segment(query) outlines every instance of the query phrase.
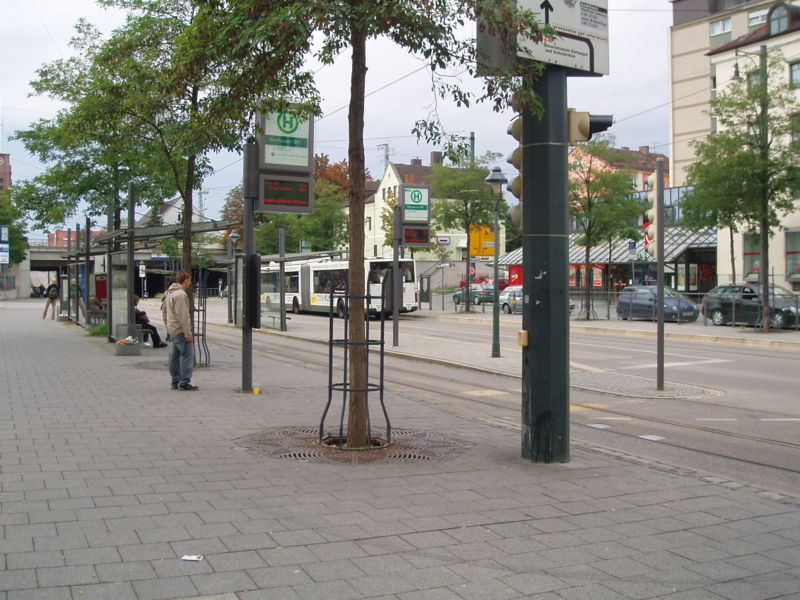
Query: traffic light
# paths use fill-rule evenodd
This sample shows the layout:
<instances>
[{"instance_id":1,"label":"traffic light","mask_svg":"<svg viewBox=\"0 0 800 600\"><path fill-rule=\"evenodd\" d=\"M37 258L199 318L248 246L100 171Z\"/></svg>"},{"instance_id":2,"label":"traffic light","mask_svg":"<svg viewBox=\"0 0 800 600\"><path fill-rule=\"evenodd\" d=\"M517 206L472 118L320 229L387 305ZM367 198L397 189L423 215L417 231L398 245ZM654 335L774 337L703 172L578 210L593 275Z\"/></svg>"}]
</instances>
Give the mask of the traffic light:
<instances>
[{"instance_id":1,"label":"traffic light","mask_svg":"<svg viewBox=\"0 0 800 600\"><path fill-rule=\"evenodd\" d=\"M522 116L517 116L509 125L507 132L519 142L518 146L514 150L506 161L511 164L517 169L519 174L507 185L507 188L520 202L509 209L506 216L517 228L522 228L522 202L523 198L522 189L522 153L523 155L522 140L523 135L522 128Z\"/></svg>"},{"instance_id":2,"label":"traffic light","mask_svg":"<svg viewBox=\"0 0 800 600\"><path fill-rule=\"evenodd\" d=\"M652 173L647 179L648 190L647 199L650 206L646 212L645 234L644 238L647 252L657 260L657 234L658 222L657 199L658 192L657 187L657 178L656 173Z\"/></svg>"},{"instance_id":3,"label":"traffic light","mask_svg":"<svg viewBox=\"0 0 800 600\"><path fill-rule=\"evenodd\" d=\"M593 134L605 131L613 124L613 115L593 115L587 112L576 111L575 109L568 108L568 141L570 145L574 145L578 142L583 141L587 141L591 138Z\"/></svg>"}]
</instances>

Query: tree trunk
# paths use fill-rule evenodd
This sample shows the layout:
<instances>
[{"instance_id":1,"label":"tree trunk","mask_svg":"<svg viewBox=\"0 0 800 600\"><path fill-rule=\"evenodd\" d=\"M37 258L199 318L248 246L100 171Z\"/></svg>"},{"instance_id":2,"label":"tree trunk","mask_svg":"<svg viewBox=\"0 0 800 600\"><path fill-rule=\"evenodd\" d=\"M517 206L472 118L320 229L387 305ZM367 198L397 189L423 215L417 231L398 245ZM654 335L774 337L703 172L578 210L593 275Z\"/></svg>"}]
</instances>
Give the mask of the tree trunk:
<instances>
[{"instance_id":1,"label":"tree trunk","mask_svg":"<svg viewBox=\"0 0 800 600\"><path fill-rule=\"evenodd\" d=\"M729 228L729 235L730 251L731 259L732 279L732 283L736 283L736 275L735 254L734 233L733 228Z\"/></svg>"},{"instance_id":2,"label":"tree trunk","mask_svg":"<svg viewBox=\"0 0 800 600\"><path fill-rule=\"evenodd\" d=\"M585 249L585 275L586 279L585 284L586 291L585 296L585 317L587 320L591 320L591 295L592 279L593 279L590 267L590 248L587 242Z\"/></svg>"},{"instance_id":3,"label":"tree trunk","mask_svg":"<svg viewBox=\"0 0 800 600\"><path fill-rule=\"evenodd\" d=\"M761 285L762 311L762 328L764 332L768 332L770 328L770 313L769 282L769 259L768 250L769 238L769 225L766 207L762 207L762 219L760 225L760 244L761 264L759 277Z\"/></svg>"},{"instance_id":4,"label":"tree trunk","mask_svg":"<svg viewBox=\"0 0 800 600\"><path fill-rule=\"evenodd\" d=\"M182 249L182 263L181 268L191 274L192 264L192 232L194 175L196 160L196 156L193 155L188 158L186 170L186 184L182 195L184 207L183 214Z\"/></svg>"},{"instance_id":5,"label":"tree trunk","mask_svg":"<svg viewBox=\"0 0 800 600\"><path fill-rule=\"evenodd\" d=\"M348 151L350 184L349 197L349 293L351 297L348 308L349 318L349 345L350 384L347 436L348 448L360 448L368 445L367 408L367 363L368 353L365 344L365 300L364 237L364 166L365 162L363 142L366 65L366 33L354 22L351 28L352 61L351 74L351 100L349 108L349 147Z\"/></svg>"},{"instance_id":6,"label":"tree trunk","mask_svg":"<svg viewBox=\"0 0 800 600\"><path fill-rule=\"evenodd\" d=\"M470 225L467 223L466 236L466 275L465 279L466 283L466 287L462 295L465 305L465 312L470 312L471 308L471 276L470 271L471 267L470 252Z\"/></svg>"}]
</instances>

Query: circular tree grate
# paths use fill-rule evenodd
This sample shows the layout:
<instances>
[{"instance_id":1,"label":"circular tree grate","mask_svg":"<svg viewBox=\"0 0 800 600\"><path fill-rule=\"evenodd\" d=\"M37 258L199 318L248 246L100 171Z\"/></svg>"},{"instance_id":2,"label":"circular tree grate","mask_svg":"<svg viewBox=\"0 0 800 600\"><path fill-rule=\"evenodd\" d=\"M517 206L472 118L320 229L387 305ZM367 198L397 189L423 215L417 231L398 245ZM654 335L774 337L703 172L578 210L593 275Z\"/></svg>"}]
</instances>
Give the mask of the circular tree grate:
<instances>
[{"instance_id":1,"label":"circular tree grate","mask_svg":"<svg viewBox=\"0 0 800 600\"><path fill-rule=\"evenodd\" d=\"M428 461L447 458L458 454L470 448L472 444L447 438L437 433L405 429L392 430L392 442L390 446L363 450L344 450L318 442L319 429L313 428L280 427L260 432L235 440L238 445L258 452L269 457L310 462L364 464L369 463L390 463Z\"/></svg>"}]
</instances>

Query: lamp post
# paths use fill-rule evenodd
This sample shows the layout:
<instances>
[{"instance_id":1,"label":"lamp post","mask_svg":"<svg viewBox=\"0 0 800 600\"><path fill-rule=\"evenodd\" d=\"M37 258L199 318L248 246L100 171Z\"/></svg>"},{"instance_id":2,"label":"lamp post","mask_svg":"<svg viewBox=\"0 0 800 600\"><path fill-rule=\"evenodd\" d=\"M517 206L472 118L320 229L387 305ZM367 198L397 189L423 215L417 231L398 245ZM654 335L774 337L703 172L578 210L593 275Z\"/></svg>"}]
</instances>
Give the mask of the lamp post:
<instances>
[{"instance_id":1,"label":"lamp post","mask_svg":"<svg viewBox=\"0 0 800 600\"><path fill-rule=\"evenodd\" d=\"M493 307L493 318L492 347L491 358L500 358L499 329L499 240L500 235L499 226L499 203L502 198L502 186L508 182L500 167L493 167L484 182L491 186L494 196L494 255L493 276L494 280L493 287L494 298Z\"/></svg>"},{"instance_id":2,"label":"lamp post","mask_svg":"<svg viewBox=\"0 0 800 600\"><path fill-rule=\"evenodd\" d=\"M231 275L233 271L233 265L234 251L236 243L240 237L236 229L233 229L227 239L227 252L226 256L229 261L227 283L228 323L233 323L232 304L232 280Z\"/></svg>"}]
</instances>

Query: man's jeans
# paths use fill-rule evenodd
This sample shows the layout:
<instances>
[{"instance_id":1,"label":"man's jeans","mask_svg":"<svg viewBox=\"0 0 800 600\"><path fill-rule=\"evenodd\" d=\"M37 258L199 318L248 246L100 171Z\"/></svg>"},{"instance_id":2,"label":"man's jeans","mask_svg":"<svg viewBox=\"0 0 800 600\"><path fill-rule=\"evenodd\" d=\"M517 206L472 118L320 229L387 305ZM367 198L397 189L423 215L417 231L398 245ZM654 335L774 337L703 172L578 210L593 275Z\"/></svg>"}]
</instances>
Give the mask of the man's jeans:
<instances>
[{"instance_id":1,"label":"man's jeans","mask_svg":"<svg viewBox=\"0 0 800 600\"><path fill-rule=\"evenodd\" d=\"M169 368L172 386L181 386L190 382L193 372L193 344L187 341L184 333L172 334L172 343L169 350Z\"/></svg>"}]
</instances>

